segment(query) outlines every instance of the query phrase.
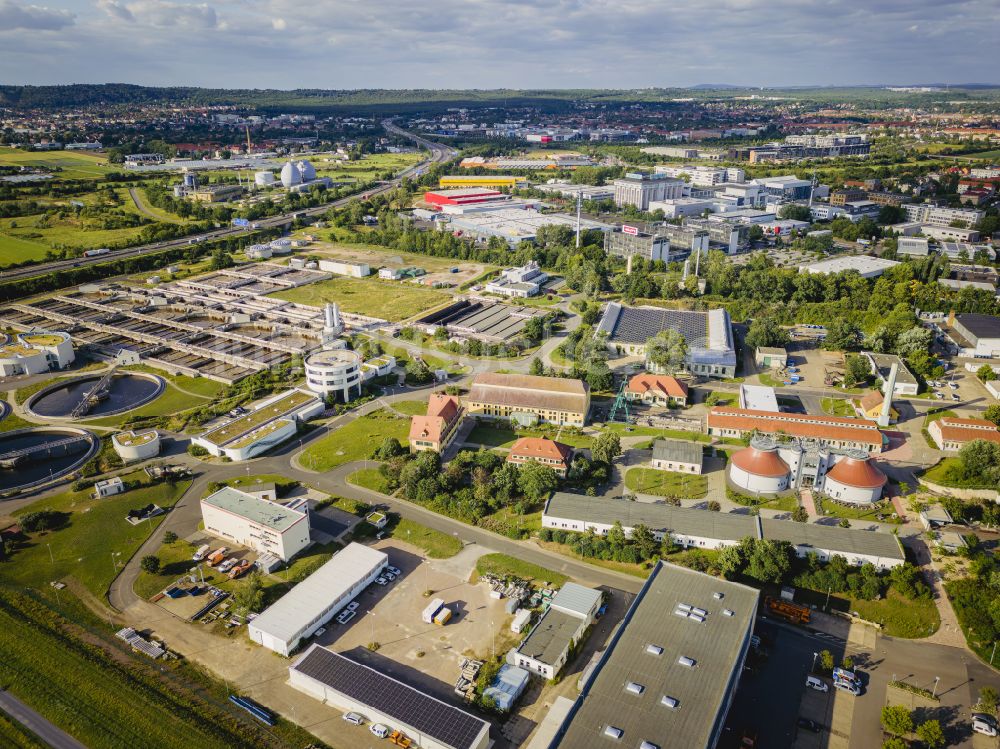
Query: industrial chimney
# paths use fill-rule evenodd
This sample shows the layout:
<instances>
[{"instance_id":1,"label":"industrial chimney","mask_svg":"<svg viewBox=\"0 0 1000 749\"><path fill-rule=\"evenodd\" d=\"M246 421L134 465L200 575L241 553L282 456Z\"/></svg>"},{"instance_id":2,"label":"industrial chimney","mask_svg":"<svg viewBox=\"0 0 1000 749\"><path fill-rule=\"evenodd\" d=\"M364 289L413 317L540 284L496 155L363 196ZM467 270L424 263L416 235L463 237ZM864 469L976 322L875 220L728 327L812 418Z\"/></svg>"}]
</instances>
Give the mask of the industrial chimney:
<instances>
[{"instance_id":1,"label":"industrial chimney","mask_svg":"<svg viewBox=\"0 0 1000 749\"><path fill-rule=\"evenodd\" d=\"M899 367L898 362L893 362L890 371L888 378L884 384L883 388L884 394L884 399L881 412L876 423L881 427L889 426L891 418L892 400Z\"/></svg>"}]
</instances>

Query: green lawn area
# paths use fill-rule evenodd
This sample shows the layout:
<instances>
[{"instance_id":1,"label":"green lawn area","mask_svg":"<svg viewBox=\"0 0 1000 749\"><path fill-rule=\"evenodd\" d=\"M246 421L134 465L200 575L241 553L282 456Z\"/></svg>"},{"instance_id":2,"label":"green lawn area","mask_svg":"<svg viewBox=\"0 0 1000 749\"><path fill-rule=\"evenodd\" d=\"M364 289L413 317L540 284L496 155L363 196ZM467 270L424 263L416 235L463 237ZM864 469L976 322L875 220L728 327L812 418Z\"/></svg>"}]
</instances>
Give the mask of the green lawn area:
<instances>
[{"instance_id":1,"label":"green lawn area","mask_svg":"<svg viewBox=\"0 0 1000 749\"><path fill-rule=\"evenodd\" d=\"M378 447L386 436L396 437L403 445L408 441L409 419L394 415L383 409L379 409L369 414L358 418L338 428L309 447L301 454L299 460L304 467L316 471L327 471L337 466L353 461L367 459L374 449Z\"/></svg>"},{"instance_id":2,"label":"green lawn area","mask_svg":"<svg viewBox=\"0 0 1000 749\"><path fill-rule=\"evenodd\" d=\"M452 296L438 290L413 285L378 280L377 278L360 279L345 277L331 279L273 293L269 296L302 304L321 306L327 302L337 302L343 312L372 316L390 321L399 321L416 315L435 306L447 303Z\"/></svg>"},{"instance_id":3,"label":"green lawn area","mask_svg":"<svg viewBox=\"0 0 1000 749\"><path fill-rule=\"evenodd\" d=\"M995 161L996 160L1000 160L1000 150L993 150L985 151L968 154L963 154L960 158L965 158L989 160Z\"/></svg>"},{"instance_id":4,"label":"green lawn area","mask_svg":"<svg viewBox=\"0 0 1000 749\"><path fill-rule=\"evenodd\" d=\"M625 485L629 490L639 493L668 497L697 499L703 497L707 494L708 480L706 476L702 475L665 471L649 468L638 467L629 469L625 475Z\"/></svg>"},{"instance_id":5,"label":"green lawn area","mask_svg":"<svg viewBox=\"0 0 1000 749\"><path fill-rule=\"evenodd\" d=\"M557 435L558 429L542 429L522 428L515 431L483 423L474 427L467 439L469 443L480 444L489 447L511 447L519 437L547 436L552 439L575 448L590 448L594 439L588 435L579 434L564 430Z\"/></svg>"},{"instance_id":6,"label":"green lawn area","mask_svg":"<svg viewBox=\"0 0 1000 749\"><path fill-rule=\"evenodd\" d=\"M491 574L499 576L511 575L541 583L547 583L555 587L560 587L569 580L568 576L516 558L505 554L495 553L489 553L477 559L475 573L477 577L486 574Z\"/></svg>"},{"instance_id":7,"label":"green lawn area","mask_svg":"<svg viewBox=\"0 0 1000 749\"><path fill-rule=\"evenodd\" d=\"M363 468L352 473L346 478L349 483L377 492L388 494L389 490L385 479L378 468Z\"/></svg>"},{"instance_id":8,"label":"green lawn area","mask_svg":"<svg viewBox=\"0 0 1000 749\"><path fill-rule=\"evenodd\" d=\"M711 441L711 437L705 434L681 430L661 429L645 426L634 425L630 426L616 422L617 423L595 424L591 426L601 431L614 431L623 436L646 436L670 439L677 439L707 443Z\"/></svg>"},{"instance_id":9,"label":"green lawn area","mask_svg":"<svg viewBox=\"0 0 1000 749\"><path fill-rule=\"evenodd\" d=\"M928 636L939 628L940 620L937 608L931 598L911 600L902 597L894 590L890 590L885 598L879 601L851 600L851 610L858 612L862 618L882 625L884 634L895 637L908 638L920 638Z\"/></svg>"},{"instance_id":10,"label":"green lawn area","mask_svg":"<svg viewBox=\"0 0 1000 749\"><path fill-rule=\"evenodd\" d=\"M48 745L43 743L36 735L17 721L8 717L6 713L0 712L0 734L8 743L9 749L47 749Z\"/></svg>"},{"instance_id":11,"label":"green lawn area","mask_svg":"<svg viewBox=\"0 0 1000 749\"><path fill-rule=\"evenodd\" d=\"M0 146L0 166L27 166L32 168L58 170L54 171L56 178L81 179L101 177L110 171L117 171L120 167L108 166L106 154L95 154L73 151L30 151Z\"/></svg>"},{"instance_id":12,"label":"green lawn area","mask_svg":"<svg viewBox=\"0 0 1000 749\"><path fill-rule=\"evenodd\" d=\"M857 507L840 504L828 499L824 500L816 496L817 509L824 515L855 520L877 521L878 514L891 515L894 511L891 504L887 501L866 507Z\"/></svg>"},{"instance_id":13,"label":"green lawn area","mask_svg":"<svg viewBox=\"0 0 1000 749\"><path fill-rule=\"evenodd\" d=\"M0 253L6 254L25 250L24 242L28 242L40 249L42 254L57 245L69 248L94 248L104 246L111 246L135 241L142 230L142 226L108 229L88 228L86 221L75 216L67 216L63 218L41 214L0 219ZM7 243L9 238L17 240L8 247ZM127 212L121 207L122 214Z\"/></svg>"},{"instance_id":14,"label":"green lawn area","mask_svg":"<svg viewBox=\"0 0 1000 749\"><path fill-rule=\"evenodd\" d=\"M715 405L724 406L735 406L738 402L738 394L725 391L712 391L705 396L705 402L709 402L711 398L715 400Z\"/></svg>"},{"instance_id":15,"label":"green lawn area","mask_svg":"<svg viewBox=\"0 0 1000 749\"><path fill-rule=\"evenodd\" d=\"M827 397L821 398L821 406L824 412L831 415L845 417L854 417L856 414L849 400Z\"/></svg>"},{"instance_id":16,"label":"green lawn area","mask_svg":"<svg viewBox=\"0 0 1000 749\"><path fill-rule=\"evenodd\" d=\"M139 408L120 414L86 421L86 426L103 426L114 427L126 420L132 420L143 417L149 417L170 416L194 408L208 404L209 398L196 398L175 388L168 382L162 393L154 400Z\"/></svg>"},{"instance_id":17,"label":"green lawn area","mask_svg":"<svg viewBox=\"0 0 1000 749\"><path fill-rule=\"evenodd\" d=\"M96 596L102 597L120 567L163 520L164 514L135 526L125 520L128 510L152 503L165 508L171 508L191 482L185 481L172 486L166 483L152 484L141 470L122 476L124 481L140 482L141 486L126 493L102 499L91 499L89 490L77 492L70 491L48 498L41 499L14 514L17 518L35 510L50 509L69 514L68 523L58 530L31 534L28 544L14 552L11 564L4 565L4 577L10 582L36 588L47 587L49 582L66 578L74 578Z\"/></svg>"},{"instance_id":18,"label":"green lawn area","mask_svg":"<svg viewBox=\"0 0 1000 749\"><path fill-rule=\"evenodd\" d=\"M47 252L51 249L49 245L7 234L0 231L0 266L8 265L27 261L44 259Z\"/></svg>"},{"instance_id":19,"label":"green lawn area","mask_svg":"<svg viewBox=\"0 0 1000 749\"><path fill-rule=\"evenodd\" d=\"M30 427L35 425L30 423L13 413L13 409L11 407L8 411L7 416L0 420L0 432L12 431L18 429Z\"/></svg>"},{"instance_id":20,"label":"green lawn area","mask_svg":"<svg viewBox=\"0 0 1000 749\"><path fill-rule=\"evenodd\" d=\"M773 376L767 372L761 372L759 375L759 380L762 385L775 388L780 388L785 387L784 382L779 378Z\"/></svg>"},{"instance_id":21,"label":"green lawn area","mask_svg":"<svg viewBox=\"0 0 1000 749\"><path fill-rule=\"evenodd\" d=\"M407 400L394 402L390 404L392 409L396 411L409 416L418 415L425 415L427 411L428 402L419 400Z\"/></svg>"},{"instance_id":22,"label":"green lawn area","mask_svg":"<svg viewBox=\"0 0 1000 749\"><path fill-rule=\"evenodd\" d=\"M412 544L424 550L428 557L438 559L444 559L452 557L459 553L463 546L461 540L454 536L424 526L408 519L402 518L393 527L390 534L393 538Z\"/></svg>"},{"instance_id":23,"label":"green lawn area","mask_svg":"<svg viewBox=\"0 0 1000 749\"><path fill-rule=\"evenodd\" d=\"M761 503L759 507L770 509L783 512L792 512L799 507L799 501L797 495L791 494L792 495L778 496Z\"/></svg>"},{"instance_id":24,"label":"green lawn area","mask_svg":"<svg viewBox=\"0 0 1000 749\"><path fill-rule=\"evenodd\" d=\"M954 411L944 407L940 408L941 409L929 411L925 416L923 423L923 427L926 428L933 422L941 418L952 418L957 417L957 413Z\"/></svg>"}]
</instances>

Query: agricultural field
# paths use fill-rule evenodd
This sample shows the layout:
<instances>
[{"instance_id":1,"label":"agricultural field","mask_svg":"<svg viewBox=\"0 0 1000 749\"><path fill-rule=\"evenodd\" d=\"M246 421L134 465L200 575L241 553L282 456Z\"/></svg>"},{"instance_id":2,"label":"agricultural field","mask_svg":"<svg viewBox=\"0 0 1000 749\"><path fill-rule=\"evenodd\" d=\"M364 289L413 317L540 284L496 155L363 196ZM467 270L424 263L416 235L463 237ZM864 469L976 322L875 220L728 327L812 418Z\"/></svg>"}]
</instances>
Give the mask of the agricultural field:
<instances>
[{"instance_id":1,"label":"agricultural field","mask_svg":"<svg viewBox=\"0 0 1000 749\"><path fill-rule=\"evenodd\" d=\"M161 515L134 526L125 520L128 511L151 503L167 509L173 506L191 482L163 483L152 484L142 470L122 475L123 482L137 482L137 487L122 494L97 500L91 498L91 490L71 491L41 499L17 512L16 516L19 520L29 513L49 509L59 514L56 527L50 530L28 533L29 541L15 549L11 557L13 563L4 566L1 577L7 583L31 588L46 589L51 581L72 580L100 599L122 566L166 516Z\"/></svg>"},{"instance_id":2,"label":"agricultural field","mask_svg":"<svg viewBox=\"0 0 1000 749\"><path fill-rule=\"evenodd\" d=\"M332 279L273 293L269 296L297 303L317 306L321 306L327 302L337 302L343 312L365 315L387 320L393 322L407 319L434 307L451 301L449 294L433 289L372 279L360 279L345 277L337 277Z\"/></svg>"},{"instance_id":3,"label":"agricultural field","mask_svg":"<svg viewBox=\"0 0 1000 749\"><path fill-rule=\"evenodd\" d=\"M100 178L112 171L120 171L113 165L109 165L105 155L74 151L28 151L6 147L0 147L0 166L22 166L42 170L50 171L57 177L72 179Z\"/></svg>"}]
</instances>

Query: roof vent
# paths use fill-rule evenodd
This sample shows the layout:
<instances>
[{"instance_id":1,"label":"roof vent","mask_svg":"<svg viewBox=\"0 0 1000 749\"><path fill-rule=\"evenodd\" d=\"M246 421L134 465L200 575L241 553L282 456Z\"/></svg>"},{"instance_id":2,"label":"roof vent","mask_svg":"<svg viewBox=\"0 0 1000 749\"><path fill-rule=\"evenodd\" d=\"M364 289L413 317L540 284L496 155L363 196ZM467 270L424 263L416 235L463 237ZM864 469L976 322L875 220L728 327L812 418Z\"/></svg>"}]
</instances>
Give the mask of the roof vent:
<instances>
[{"instance_id":1,"label":"roof vent","mask_svg":"<svg viewBox=\"0 0 1000 749\"><path fill-rule=\"evenodd\" d=\"M678 664L689 668L693 668L697 662L695 660L689 657L681 655L678 659Z\"/></svg>"},{"instance_id":2,"label":"roof vent","mask_svg":"<svg viewBox=\"0 0 1000 749\"><path fill-rule=\"evenodd\" d=\"M617 727L611 725L607 725L604 730L604 735L613 739L618 740L623 736L624 731Z\"/></svg>"},{"instance_id":3,"label":"roof vent","mask_svg":"<svg viewBox=\"0 0 1000 749\"><path fill-rule=\"evenodd\" d=\"M643 740L640 745L640 749L660 749L659 745L658 745L646 740Z\"/></svg>"},{"instance_id":4,"label":"roof vent","mask_svg":"<svg viewBox=\"0 0 1000 749\"><path fill-rule=\"evenodd\" d=\"M658 645L654 644L647 644L645 649L647 653L652 655L659 656L663 654L664 648Z\"/></svg>"},{"instance_id":5,"label":"roof vent","mask_svg":"<svg viewBox=\"0 0 1000 749\"><path fill-rule=\"evenodd\" d=\"M626 685L626 691L637 695L641 695L644 692L645 688L644 686L638 683L629 681Z\"/></svg>"},{"instance_id":6,"label":"roof vent","mask_svg":"<svg viewBox=\"0 0 1000 749\"><path fill-rule=\"evenodd\" d=\"M683 603L678 603L677 608L678 609L686 612L690 612L692 608L693 607L689 604Z\"/></svg>"},{"instance_id":7,"label":"roof vent","mask_svg":"<svg viewBox=\"0 0 1000 749\"><path fill-rule=\"evenodd\" d=\"M695 615L699 616L703 618L709 613L704 609L695 607L691 609L691 613Z\"/></svg>"},{"instance_id":8,"label":"roof vent","mask_svg":"<svg viewBox=\"0 0 1000 749\"><path fill-rule=\"evenodd\" d=\"M721 600L725 597L724 593L717 591L713 593L713 597L717 600Z\"/></svg>"},{"instance_id":9,"label":"roof vent","mask_svg":"<svg viewBox=\"0 0 1000 749\"><path fill-rule=\"evenodd\" d=\"M679 705L679 701L675 698L670 696L664 695L661 699L661 704L669 708L674 709L678 709Z\"/></svg>"},{"instance_id":10,"label":"roof vent","mask_svg":"<svg viewBox=\"0 0 1000 749\"><path fill-rule=\"evenodd\" d=\"M705 617L694 613L690 613L687 617L699 623L705 622Z\"/></svg>"},{"instance_id":11,"label":"roof vent","mask_svg":"<svg viewBox=\"0 0 1000 749\"><path fill-rule=\"evenodd\" d=\"M733 610L726 608L727 609L723 609L722 614L727 617L733 617L735 613Z\"/></svg>"}]
</instances>

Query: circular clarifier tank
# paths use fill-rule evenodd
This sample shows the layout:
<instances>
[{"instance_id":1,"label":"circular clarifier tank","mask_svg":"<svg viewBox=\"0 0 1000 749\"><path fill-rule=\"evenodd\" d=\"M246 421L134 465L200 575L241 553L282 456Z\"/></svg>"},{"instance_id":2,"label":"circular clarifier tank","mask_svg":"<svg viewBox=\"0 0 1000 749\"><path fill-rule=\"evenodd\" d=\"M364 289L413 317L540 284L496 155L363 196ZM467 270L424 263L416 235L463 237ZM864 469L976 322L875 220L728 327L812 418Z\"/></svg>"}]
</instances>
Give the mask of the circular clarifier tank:
<instances>
[{"instance_id":1,"label":"circular clarifier tank","mask_svg":"<svg viewBox=\"0 0 1000 749\"><path fill-rule=\"evenodd\" d=\"M54 480L80 467L98 451L100 442L91 432L75 428L41 427L0 433L0 493L27 488Z\"/></svg>"},{"instance_id":2,"label":"circular clarifier tank","mask_svg":"<svg viewBox=\"0 0 1000 749\"><path fill-rule=\"evenodd\" d=\"M103 376L99 374L58 382L40 391L29 399L26 405L27 410L38 418L96 418L127 412L150 402L162 392L165 384L160 377L140 372L114 373L109 381L103 382Z\"/></svg>"}]
</instances>

